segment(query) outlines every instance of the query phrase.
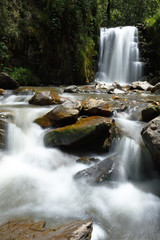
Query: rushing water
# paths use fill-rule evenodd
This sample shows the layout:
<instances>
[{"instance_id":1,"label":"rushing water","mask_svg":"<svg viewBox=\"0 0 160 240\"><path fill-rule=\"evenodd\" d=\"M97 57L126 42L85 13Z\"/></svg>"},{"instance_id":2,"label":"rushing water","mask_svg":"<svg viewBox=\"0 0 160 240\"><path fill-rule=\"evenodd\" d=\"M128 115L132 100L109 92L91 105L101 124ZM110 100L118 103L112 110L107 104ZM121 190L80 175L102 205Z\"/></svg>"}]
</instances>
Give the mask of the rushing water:
<instances>
[{"instance_id":1,"label":"rushing water","mask_svg":"<svg viewBox=\"0 0 160 240\"><path fill-rule=\"evenodd\" d=\"M70 221L77 219L84 219L91 217L94 222L94 227L92 240L156 240L160 239L160 216L159 181L152 176L151 180L146 180L145 168L152 172L152 165L150 159L143 149L143 145L140 136L140 132L143 126L142 123L130 121L129 114L123 115L117 113L116 121L121 128L124 136L114 148L114 152L120 156L120 165L121 177L120 182L112 185L105 184L95 185L90 185L84 182L74 180L73 175L86 167L85 165L76 163L77 156L64 153L57 149L46 148L43 143L43 136L45 131L32 121L49 111L49 107L31 107L27 102L31 96L12 96L0 98L0 108L11 110L14 114L15 118L15 122L9 124L8 133L8 150L0 153L0 223L4 222L15 217L32 217L37 220L45 219L49 227L55 226ZM103 160L108 154L104 156L96 156Z\"/></svg>"},{"instance_id":2,"label":"rushing water","mask_svg":"<svg viewBox=\"0 0 160 240\"><path fill-rule=\"evenodd\" d=\"M135 81L141 79L142 69L142 64L139 59L138 38L138 32L137 28L133 27L119 27L115 28L101 28L100 35L100 48L98 68L98 72L96 76L96 80L105 82L112 83L116 81L120 83L126 83Z\"/></svg>"}]
</instances>

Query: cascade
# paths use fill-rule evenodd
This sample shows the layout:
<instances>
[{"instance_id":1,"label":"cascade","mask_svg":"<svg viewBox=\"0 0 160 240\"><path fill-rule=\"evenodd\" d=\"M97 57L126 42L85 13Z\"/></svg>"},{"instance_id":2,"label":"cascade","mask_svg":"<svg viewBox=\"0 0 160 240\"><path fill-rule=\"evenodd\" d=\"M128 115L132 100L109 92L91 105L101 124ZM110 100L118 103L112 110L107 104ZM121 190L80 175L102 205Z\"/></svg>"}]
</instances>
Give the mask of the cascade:
<instances>
[{"instance_id":1,"label":"cascade","mask_svg":"<svg viewBox=\"0 0 160 240\"><path fill-rule=\"evenodd\" d=\"M108 83L112 83L116 81L120 83L127 83L139 80L142 75L142 63L139 59L138 38L138 31L136 27L126 26L128 27L106 28L101 28L100 33L100 40L98 70L96 77L96 81L102 81Z\"/></svg>"},{"instance_id":2,"label":"cascade","mask_svg":"<svg viewBox=\"0 0 160 240\"><path fill-rule=\"evenodd\" d=\"M81 164L76 163L77 156L65 153L57 149L45 148L42 138L45 131L34 123L34 119L39 117L51 110L48 106L39 108L28 105L28 100L32 96L18 96L12 95L0 98L0 107L14 113L15 121L9 124L8 133L8 151L0 151L0 220L0 224L16 217L24 217L28 216L40 220L46 220L52 227L52 223L59 225L73 219L83 219L91 217L94 222L92 240L103 240L128 239L135 240L139 239L144 240L151 239L158 240L160 236L159 231L160 202L158 197L153 192L159 192L159 180L154 180L134 183L133 179L138 180L140 173L139 164L141 160L141 153L140 132L142 127L142 123L130 121L128 113L125 118L120 112L115 117L116 122L121 126L123 136L119 144L113 149L119 157L120 163L121 177L119 182L113 187L106 185L90 185L85 182L76 182L73 177L77 172L88 167ZM142 165L147 165L147 159L145 156ZM106 156L94 156L95 157L101 157L102 161Z\"/></svg>"}]
</instances>

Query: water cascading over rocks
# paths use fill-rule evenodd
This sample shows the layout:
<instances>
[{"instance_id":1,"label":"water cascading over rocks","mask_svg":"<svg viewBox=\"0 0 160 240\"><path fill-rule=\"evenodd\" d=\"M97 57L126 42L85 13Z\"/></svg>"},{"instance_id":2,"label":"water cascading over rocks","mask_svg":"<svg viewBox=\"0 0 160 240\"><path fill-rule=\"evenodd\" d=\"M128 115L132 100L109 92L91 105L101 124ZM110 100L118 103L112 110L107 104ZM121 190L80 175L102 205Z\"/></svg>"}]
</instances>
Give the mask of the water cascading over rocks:
<instances>
[{"instance_id":1,"label":"water cascading over rocks","mask_svg":"<svg viewBox=\"0 0 160 240\"><path fill-rule=\"evenodd\" d=\"M126 27L108 28L101 28L100 33L100 43L99 56L98 71L96 75L96 81L102 81L108 83L112 83L116 81L120 83L127 83L139 80L142 75L142 63L139 59L138 38L138 31L136 27L128 26Z\"/></svg>"}]
</instances>

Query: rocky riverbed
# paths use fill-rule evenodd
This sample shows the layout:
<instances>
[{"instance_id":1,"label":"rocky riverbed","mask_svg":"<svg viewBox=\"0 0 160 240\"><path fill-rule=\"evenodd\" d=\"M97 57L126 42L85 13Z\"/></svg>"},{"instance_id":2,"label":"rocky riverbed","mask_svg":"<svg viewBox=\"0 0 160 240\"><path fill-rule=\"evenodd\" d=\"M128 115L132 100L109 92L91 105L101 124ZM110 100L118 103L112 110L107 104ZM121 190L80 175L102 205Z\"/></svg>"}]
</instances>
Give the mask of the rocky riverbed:
<instances>
[{"instance_id":1,"label":"rocky riverbed","mask_svg":"<svg viewBox=\"0 0 160 240\"><path fill-rule=\"evenodd\" d=\"M53 87L42 88L26 87L19 87L18 89L10 91L4 89L0 89L1 101L6 104L1 104L0 115L0 145L2 154L9 149L8 136L8 126L16 123L17 119L11 106L13 103L5 102L9 97L14 96L27 99L26 106L38 109L45 107L45 113L40 114L37 118L33 119L34 124L43 129L42 139L38 141L43 141L46 147L50 149L59 149L66 154L72 154L82 159L76 162L81 165L81 169L73 175L73 180L79 185L81 181L92 186L98 185L107 184L111 187L122 180L122 175L121 161L123 157L119 155L118 151L113 154L113 150L123 139L125 132L129 130L127 124L122 126L118 116L127 116L127 120L142 124L141 133L142 137L141 144L144 152L144 156L148 155L152 160L154 172L159 174L160 162L160 98L159 94L160 88L159 84L152 86L146 82L134 82L129 85L121 85L117 83L110 85L102 83L97 83L85 86ZM12 238L19 239L46 239L49 235L50 239L67 239L86 240L91 239L92 225L92 220L81 220L61 227L50 229L44 229L45 222L33 222L32 220L16 219L0 226L0 237L7 240ZM147 171L143 166L142 172L143 178L152 177L147 167ZM133 131L130 131L129 136L131 143L135 136L136 128L133 127ZM129 169L128 178L132 180L137 178L131 174ZM90 156L96 153L100 158ZM92 165L87 167L86 163ZM140 132L138 138L141 138ZM132 156L135 159L136 154Z\"/></svg>"}]
</instances>

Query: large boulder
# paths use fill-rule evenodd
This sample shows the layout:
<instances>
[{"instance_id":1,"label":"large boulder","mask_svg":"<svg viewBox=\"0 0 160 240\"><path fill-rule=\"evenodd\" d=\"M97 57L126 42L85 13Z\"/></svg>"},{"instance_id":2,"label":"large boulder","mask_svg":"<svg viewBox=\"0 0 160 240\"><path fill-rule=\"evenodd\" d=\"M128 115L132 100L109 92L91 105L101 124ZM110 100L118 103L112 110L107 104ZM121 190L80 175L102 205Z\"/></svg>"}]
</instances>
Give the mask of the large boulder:
<instances>
[{"instance_id":1,"label":"large boulder","mask_svg":"<svg viewBox=\"0 0 160 240\"><path fill-rule=\"evenodd\" d=\"M9 89L14 90L12 89L17 89L19 86L18 82L16 81L10 76L6 73L2 72L0 74L0 88L5 89Z\"/></svg>"},{"instance_id":2,"label":"large boulder","mask_svg":"<svg viewBox=\"0 0 160 240\"><path fill-rule=\"evenodd\" d=\"M13 239L18 240L45 240L49 239L58 240L89 240L91 239L91 235L93 228L93 223L91 219L84 220L78 221L73 222L66 225L61 226L54 229L46 229L45 226L46 222L42 221L43 222L35 222L32 220L24 220L16 219L0 226L0 239L5 240L9 240Z\"/></svg>"},{"instance_id":3,"label":"large boulder","mask_svg":"<svg viewBox=\"0 0 160 240\"><path fill-rule=\"evenodd\" d=\"M49 147L66 147L64 148L75 150L73 149L78 149L79 151L84 150L87 152L92 151L97 152L101 151L108 150L116 134L117 129L113 120L104 117L96 116L91 116L93 117L83 118L79 119L76 123L68 126L49 131L49 132L45 134L44 139L45 145Z\"/></svg>"},{"instance_id":4,"label":"large boulder","mask_svg":"<svg viewBox=\"0 0 160 240\"><path fill-rule=\"evenodd\" d=\"M57 106L52 110L42 117L35 120L35 122L41 126L42 127L50 127L55 126L53 127L63 126L77 122L76 121L78 116L81 109L81 102L74 100L70 101L68 101L62 104Z\"/></svg>"},{"instance_id":5,"label":"large boulder","mask_svg":"<svg viewBox=\"0 0 160 240\"><path fill-rule=\"evenodd\" d=\"M65 100L60 97L58 92L54 91L37 91L34 95L29 101L29 104L39 105L43 106L44 105L50 105L59 104L63 102L65 102L63 101Z\"/></svg>"},{"instance_id":6,"label":"large boulder","mask_svg":"<svg viewBox=\"0 0 160 240\"><path fill-rule=\"evenodd\" d=\"M157 105L149 105L149 106L145 108L141 111L142 119L144 121L148 122L157 117L158 115L159 117L160 111L160 107Z\"/></svg>"},{"instance_id":7,"label":"large boulder","mask_svg":"<svg viewBox=\"0 0 160 240\"><path fill-rule=\"evenodd\" d=\"M114 156L110 157L109 157L99 163L92 166L76 173L74 177L76 179L85 179L87 182L92 183L100 183L106 181L117 181L119 177L118 168L118 163Z\"/></svg>"},{"instance_id":8,"label":"large boulder","mask_svg":"<svg viewBox=\"0 0 160 240\"><path fill-rule=\"evenodd\" d=\"M151 154L156 165L159 169L160 171L160 116L158 116L158 117L149 122L145 128L144 127L141 133L143 140L146 146Z\"/></svg>"},{"instance_id":9,"label":"large boulder","mask_svg":"<svg viewBox=\"0 0 160 240\"><path fill-rule=\"evenodd\" d=\"M130 87L132 89L134 89L146 91L149 91L154 87L146 81L136 81L132 83Z\"/></svg>"},{"instance_id":10,"label":"large boulder","mask_svg":"<svg viewBox=\"0 0 160 240\"><path fill-rule=\"evenodd\" d=\"M89 115L96 115L109 117L113 115L113 113L114 109L110 107L107 101L95 99L93 98L87 98L89 99L85 99L82 103L82 110L84 114Z\"/></svg>"}]
</instances>

